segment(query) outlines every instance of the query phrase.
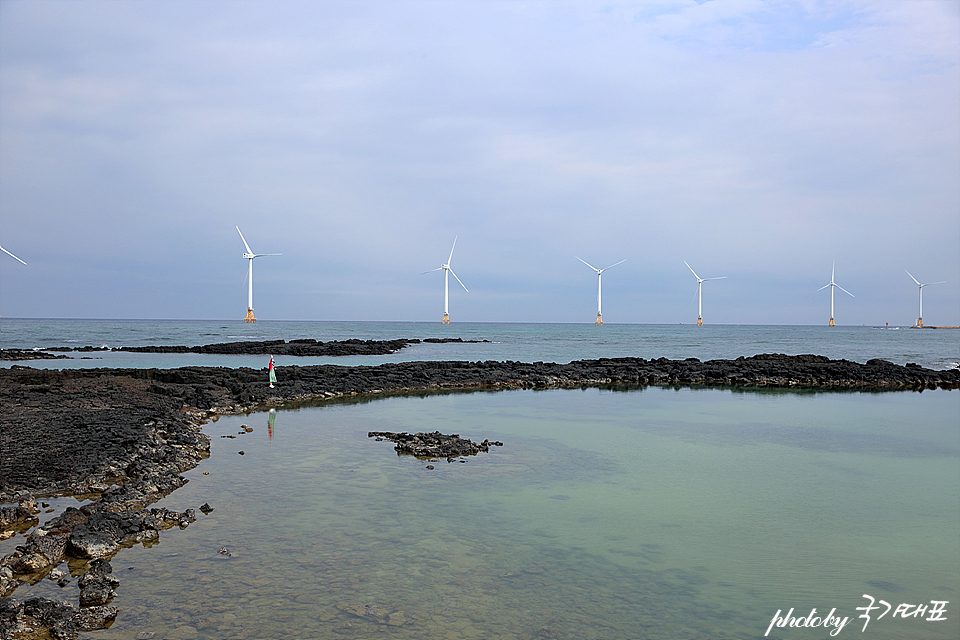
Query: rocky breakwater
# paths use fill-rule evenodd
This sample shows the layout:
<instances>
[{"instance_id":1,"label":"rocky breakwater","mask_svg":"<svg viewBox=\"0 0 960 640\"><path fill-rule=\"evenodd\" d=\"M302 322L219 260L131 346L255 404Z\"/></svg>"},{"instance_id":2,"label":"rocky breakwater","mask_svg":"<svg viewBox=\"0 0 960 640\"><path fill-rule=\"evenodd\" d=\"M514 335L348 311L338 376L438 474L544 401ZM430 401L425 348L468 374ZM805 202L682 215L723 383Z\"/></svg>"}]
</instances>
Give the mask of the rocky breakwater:
<instances>
[{"instance_id":1,"label":"rocky breakwater","mask_svg":"<svg viewBox=\"0 0 960 640\"><path fill-rule=\"evenodd\" d=\"M0 360L11 361L19 361L45 359L68 359L68 356L51 353L36 349L0 349Z\"/></svg>"},{"instance_id":2,"label":"rocky breakwater","mask_svg":"<svg viewBox=\"0 0 960 640\"><path fill-rule=\"evenodd\" d=\"M263 355L305 357L331 357L393 354L410 345L424 343L433 344L489 342L485 340L471 340L465 341L460 338L428 338L424 339L404 338L389 340L368 340L352 339L326 342L308 338L291 340L245 341L189 346L180 345L99 347L90 346L76 347L52 347L44 349L0 349L0 360L18 360L64 358L68 356L54 354L66 352L121 352L171 354L190 353L212 355Z\"/></svg>"}]
</instances>

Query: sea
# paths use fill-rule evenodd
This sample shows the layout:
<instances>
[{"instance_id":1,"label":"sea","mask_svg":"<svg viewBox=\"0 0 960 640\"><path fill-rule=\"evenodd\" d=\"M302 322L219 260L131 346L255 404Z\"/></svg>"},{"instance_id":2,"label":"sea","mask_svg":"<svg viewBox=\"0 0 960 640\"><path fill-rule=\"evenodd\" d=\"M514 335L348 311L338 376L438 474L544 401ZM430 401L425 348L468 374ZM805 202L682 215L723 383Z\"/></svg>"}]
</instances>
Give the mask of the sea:
<instances>
[{"instance_id":1,"label":"sea","mask_svg":"<svg viewBox=\"0 0 960 640\"><path fill-rule=\"evenodd\" d=\"M158 544L123 549L112 561L120 613L111 627L82 637L128 639L284 638L449 640L774 638L955 639L960 637L960 390L886 393L644 387L624 390L593 389L416 394L408 397L359 398L222 417L203 426L212 441L211 456L185 475L190 482L157 504L181 511L207 503L214 509L183 530L163 531ZM313 338L317 340L463 338L463 343L419 343L387 356L275 359L281 385L284 366L333 363L357 366L416 360L559 362L608 357L727 359L764 353L813 354L862 362L875 358L938 369L959 367L960 332L953 330L868 327L440 323L43 320L0 318L0 348L207 344L232 341ZM266 369L266 357L69 351L70 359L3 363L44 368L221 366ZM397 455L391 442L368 437L369 431L452 432L471 439L503 442L486 453L451 462ZM77 600L76 578L64 587L42 576L13 593L18 600L38 595ZM39 524L84 500L55 498ZM0 556L10 553L23 536L0 542ZM66 563L59 569L75 577L83 567Z\"/></svg>"}]
</instances>

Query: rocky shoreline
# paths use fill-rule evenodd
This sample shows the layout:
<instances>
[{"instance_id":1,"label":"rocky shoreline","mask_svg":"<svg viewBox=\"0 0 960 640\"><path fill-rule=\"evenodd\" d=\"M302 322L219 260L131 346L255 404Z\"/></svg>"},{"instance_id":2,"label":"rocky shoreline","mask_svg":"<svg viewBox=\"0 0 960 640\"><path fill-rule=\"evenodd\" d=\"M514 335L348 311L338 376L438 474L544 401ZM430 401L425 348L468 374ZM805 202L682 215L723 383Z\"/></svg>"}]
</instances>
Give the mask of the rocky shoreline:
<instances>
[{"instance_id":1,"label":"rocky shoreline","mask_svg":"<svg viewBox=\"0 0 960 640\"><path fill-rule=\"evenodd\" d=\"M101 493L118 503L143 501L114 493L143 477L166 492L174 489L150 474L176 474L197 464L209 448L209 439L201 430L202 421L213 416L369 394L397 394L459 390L671 386L857 391L916 391L960 388L960 370L931 370L912 364L902 366L875 359L864 364L812 355L764 354L728 360L618 358L576 361L567 364L507 362L423 361L366 366L277 366L278 383L275 388L268 387L266 371L247 368L189 367L174 369L35 369L20 365L0 369L0 402L5 407L0 435L0 492L8 494L26 490L38 496Z\"/></svg>"},{"instance_id":2,"label":"rocky shoreline","mask_svg":"<svg viewBox=\"0 0 960 640\"><path fill-rule=\"evenodd\" d=\"M936 371L910 364L901 366L875 359L864 364L810 355L766 354L714 361L625 358L586 360L566 364L505 362L414 362L352 367L334 365L277 367L278 384L270 389L265 370L195 367L175 369L35 369L19 365L0 370L0 403L3 407L0 454L0 531L27 531L39 524L37 498L56 495L91 495L95 500L79 509L70 508L41 529L36 527L16 551L0 559L0 593L8 597L20 584L49 577L65 559L87 560L94 577L85 580L94 590L80 605L37 599L17 603L8 598L0 598L0 639L30 629L59 638L77 637L79 631L101 628L116 616L116 609L108 604L115 585L107 561L124 545L155 541L163 528L187 526L195 517L192 509L179 513L147 507L186 482L180 474L209 455L209 437L201 431L206 419L219 415L377 395L502 389L685 387L767 388L831 391L916 391L960 388L960 370Z\"/></svg>"}]
</instances>

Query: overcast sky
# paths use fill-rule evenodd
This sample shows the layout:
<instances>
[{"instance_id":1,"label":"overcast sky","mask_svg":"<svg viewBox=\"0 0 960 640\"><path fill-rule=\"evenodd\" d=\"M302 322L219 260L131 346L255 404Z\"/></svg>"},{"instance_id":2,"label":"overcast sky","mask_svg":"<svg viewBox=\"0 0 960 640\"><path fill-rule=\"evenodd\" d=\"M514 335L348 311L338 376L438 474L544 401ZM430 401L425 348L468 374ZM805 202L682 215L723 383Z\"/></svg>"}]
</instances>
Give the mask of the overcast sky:
<instances>
[{"instance_id":1,"label":"overcast sky","mask_svg":"<svg viewBox=\"0 0 960 640\"><path fill-rule=\"evenodd\" d=\"M695 323L696 281L685 260L703 277L727 276L703 285L705 323L827 324L831 267L836 260L836 282L857 297L836 291L836 323L909 325L917 320L917 288L904 269L923 282L947 281L924 289L924 323L960 325L960 0L894 2L716 0L663 2L351 1L188 1L0 0L0 244L29 264L0 255L0 314L7 317L243 319L247 302L239 225L254 252L284 254L255 260L254 310L260 319L440 321L443 310L443 273L420 274L445 262L457 236L452 267L470 292L451 281L450 317L456 321L594 322L597 277L578 257L600 268L627 259L603 275L603 313L606 323Z\"/></svg>"}]
</instances>

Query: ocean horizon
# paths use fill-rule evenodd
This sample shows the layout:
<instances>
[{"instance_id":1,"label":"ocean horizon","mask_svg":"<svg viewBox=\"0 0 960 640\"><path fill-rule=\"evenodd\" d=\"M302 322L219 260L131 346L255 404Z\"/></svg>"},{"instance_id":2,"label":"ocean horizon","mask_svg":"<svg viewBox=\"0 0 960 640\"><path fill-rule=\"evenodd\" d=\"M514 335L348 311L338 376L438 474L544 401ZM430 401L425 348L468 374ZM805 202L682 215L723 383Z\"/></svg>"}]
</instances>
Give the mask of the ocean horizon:
<instances>
[{"instance_id":1,"label":"ocean horizon","mask_svg":"<svg viewBox=\"0 0 960 640\"><path fill-rule=\"evenodd\" d=\"M262 320L252 324L236 320L56 319L1 318L0 323L0 348L47 349L64 347L189 346L226 342L313 338L320 341L359 339L370 340L461 338L464 343L415 344L390 355L317 358L287 357L277 359L277 366L323 364L365 365L420 360L517 361L566 363L577 360L605 357L732 359L765 353L810 354L862 362L878 357L902 365L913 363L936 370L960 367L960 334L953 330L921 329L879 326L773 325L618 324L613 322L598 326L587 323L463 322L443 325L438 322L415 322ZM90 353L67 353L69 360L30 360L28 365L41 368L226 366L259 368L266 366L262 357L185 354L137 354L107 351Z\"/></svg>"}]
</instances>

